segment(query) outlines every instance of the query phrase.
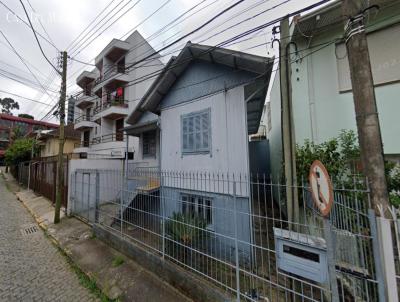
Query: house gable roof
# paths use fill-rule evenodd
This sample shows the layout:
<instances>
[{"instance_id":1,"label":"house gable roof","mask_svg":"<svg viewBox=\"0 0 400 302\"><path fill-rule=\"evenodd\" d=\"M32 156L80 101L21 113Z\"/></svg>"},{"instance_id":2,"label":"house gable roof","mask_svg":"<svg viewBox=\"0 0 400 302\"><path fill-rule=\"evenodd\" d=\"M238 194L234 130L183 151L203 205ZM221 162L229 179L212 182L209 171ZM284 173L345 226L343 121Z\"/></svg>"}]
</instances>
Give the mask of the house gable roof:
<instances>
[{"instance_id":1,"label":"house gable roof","mask_svg":"<svg viewBox=\"0 0 400 302\"><path fill-rule=\"evenodd\" d=\"M164 97L182 74L193 61L204 61L222 65L239 70L265 76L264 79L269 80L272 71L273 59L232 50L211 46L196 44L188 42L184 48L177 57L172 57L167 64L161 73L152 84L131 115L128 117L127 121L130 125L137 123L142 114L147 111L158 113L157 108Z\"/></svg>"}]
</instances>

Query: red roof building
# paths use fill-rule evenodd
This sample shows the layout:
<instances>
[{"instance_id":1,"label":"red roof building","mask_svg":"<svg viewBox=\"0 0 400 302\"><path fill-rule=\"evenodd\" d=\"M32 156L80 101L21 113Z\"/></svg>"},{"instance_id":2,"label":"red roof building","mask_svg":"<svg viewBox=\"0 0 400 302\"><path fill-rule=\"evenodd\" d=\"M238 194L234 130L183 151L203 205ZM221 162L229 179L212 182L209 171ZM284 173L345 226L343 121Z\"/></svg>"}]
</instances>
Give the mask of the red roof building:
<instances>
[{"instance_id":1,"label":"red roof building","mask_svg":"<svg viewBox=\"0 0 400 302\"><path fill-rule=\"evenodd\" d=\"M58 125L56 124L24 118L6 114L0 113L0 165L2 162L4 157L4 153L8 147L12 142L15 136L25 136L32 132L36 130L49 130L58 128Z\"/></svg>"}]
</instances>

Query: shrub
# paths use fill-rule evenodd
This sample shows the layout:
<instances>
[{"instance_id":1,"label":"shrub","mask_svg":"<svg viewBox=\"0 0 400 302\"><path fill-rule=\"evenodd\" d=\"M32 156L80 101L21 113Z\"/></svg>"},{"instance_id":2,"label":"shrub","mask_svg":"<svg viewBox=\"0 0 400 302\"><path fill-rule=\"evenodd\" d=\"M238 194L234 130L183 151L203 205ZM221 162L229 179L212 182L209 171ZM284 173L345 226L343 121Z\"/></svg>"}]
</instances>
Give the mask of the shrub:
<instances>
[{"instance_id":1,"label":"shrub","mask_svg":"<svg viewBox=\"0 0 400 302\"><path fill-rule=\"evenodd\" d=\"M357 140L356 134L351 130L342 130L337 138L334 138L326 142L320 144L316 144L307 139L302 146L296 144L296 158L297 176L299 181L303 180L307 181L310 166L314 160L320 160L325 166L329 172L333 180L337 184L341 184L346 187L352 187L356 185L361 185L358 183L354 184L354 175L363 176L357 164L360 158L360 151ZM385 171L387 180L390 203L396 207L400 207L400 166L394 163L385 161Z\"/></svg>"}]
</instances>

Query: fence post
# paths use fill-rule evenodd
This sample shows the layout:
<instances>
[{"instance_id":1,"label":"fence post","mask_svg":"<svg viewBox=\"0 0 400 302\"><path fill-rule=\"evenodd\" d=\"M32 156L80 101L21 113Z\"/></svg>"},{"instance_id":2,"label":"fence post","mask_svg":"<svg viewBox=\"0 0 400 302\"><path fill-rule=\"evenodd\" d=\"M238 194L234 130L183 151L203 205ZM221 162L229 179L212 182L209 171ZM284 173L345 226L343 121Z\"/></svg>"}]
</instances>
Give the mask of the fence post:
<instances>
[{"instance_id":1,"label":"fence post","mask_svg":"<svg viewBox=\"0 0 400 302\"><path fill-rule=\"evenodd\" d=\"M99 206L100 188L100 177L99 172L100 171L96 170L95 188L95 212L94 223L98 223L99 211Z\"/></svg>"},{"instance_id":2,"label":"fence post","mask_svg":"<svg viewBox=\"0 0 400 302\"><path fill-rule=\"evenodd\" d=\"M383 216L383 211L380 207L381 217L376 217L377 233L376 237L378 241L378 255L374 258L382 261L383 270L382 268L383 278L385 284L387 299L389 301L397 301L398 297L398 293L397 286L395 269L394 254L391 225L390 220Z\"/></svg>"},{"instance_id":3,"label":"fence post","mask_svg":"<svg viewBox=\"0 0 400 302\"><path fill-rule=\"evenodd\" d=\"M28 191L30 189L30 185L31 171L31 161L29 161L28 164L28 176L27 187Z\"/></svg>"},{"instance_id":4,"label":"fence post","mask_svg":"<svg viewBox=\"0 0 400 302\"><path fill-rule=\"evenodd\" d=\"M338 285L337 286L336 270L335 266L336 266L334 255L335 251L335 246L334 242L332 226L331 225L328 218L324 218L323 221L324 231L327 249L328 271L331 293L331 297L330 301L335 302L339 302Z\"/></svg>"},{"instance_id":5,"label":"fence post","mask_svg":"<svg viewBox=\"0 0 400 302\"><path fill-rule=\"evenodd\" d=\"M160 188L161 202L161 206L162 224L162 258L164 261L165 257L165 208L164 201L165 203L163 188L162 186L163 182L162 176L162 172L160 170L159 174Z\"/></svg>"},{"instance_id":6,"label":"fence post","mask_svg":"<svg viewBox=\"0 0 400 302\"><path fill-rule=\"evenodd\" d=\"M75 208L77 201L78 197L77 196L77 170L75 170L74 173L74 194L72 199L71 197L71 201L72 201L70 212L71 210L72 214L75 213Z\"/></svg>"},{"instance_id":7,"label":"fence post","mask_svg":"<svg viewBox=\"0 0 400 302\"><path fill-rule=\"evenodd\" d=\"M234 212L234 220L235 240L235 254L236 274L236 291L237 301L240 301L240 267L239 258L238 243L238 239L237 218L237 213L236 186L236 182L234 179L233 184L233 192Z\"/></svg>"},{"instance_id":8,"label":"fence post","mask_svg":"<svg viewBox=\"0 0 400 302\"><path fill-rule=\"evenodd\" d=\"M121 177L121 186L120 203L120 231L122 237L123 235L123 209L124 191L124 175L122 170Z\"/></svg>"},{"instance_id":9,"label":"fence post","mask_svg":"<svg viewBox=\"0 0 400 302\"><path fill-rule=\"evenodd\" d=\"M373 256L375 267L376 275L376 279L378 283L378 289L379 301L387 301L386 296L384 279L380 254L379 249L379 242L377 236L377 231L376 218L375 213L373 209L369 209L368 212L369 221L370 225L370 229L372 238L373 252L374 258Z\"/></svg>"}]
</instances>

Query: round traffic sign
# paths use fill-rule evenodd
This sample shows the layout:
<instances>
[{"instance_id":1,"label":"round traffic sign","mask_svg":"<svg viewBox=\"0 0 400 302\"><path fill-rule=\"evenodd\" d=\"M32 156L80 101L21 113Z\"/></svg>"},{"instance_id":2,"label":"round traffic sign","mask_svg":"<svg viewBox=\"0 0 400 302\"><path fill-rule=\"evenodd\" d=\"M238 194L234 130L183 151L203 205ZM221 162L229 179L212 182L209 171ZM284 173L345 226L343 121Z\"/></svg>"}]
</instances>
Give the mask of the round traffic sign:
<instances>
[{"instance_id":1,"label":"round traffic sign","mask_svg":"<svg viewBox=\"0 0 400 302\"><path fill-rule=\"evenodd\" d=\"M315 160L312 164L310 169L309 178L309 182L311 190L311 194L314 202L317 207L322 215L323 216L328 216L332 207L334 201L333 188L331 180L329 175L325 167L319 160Z\"/></svg>"}]
</instances>

